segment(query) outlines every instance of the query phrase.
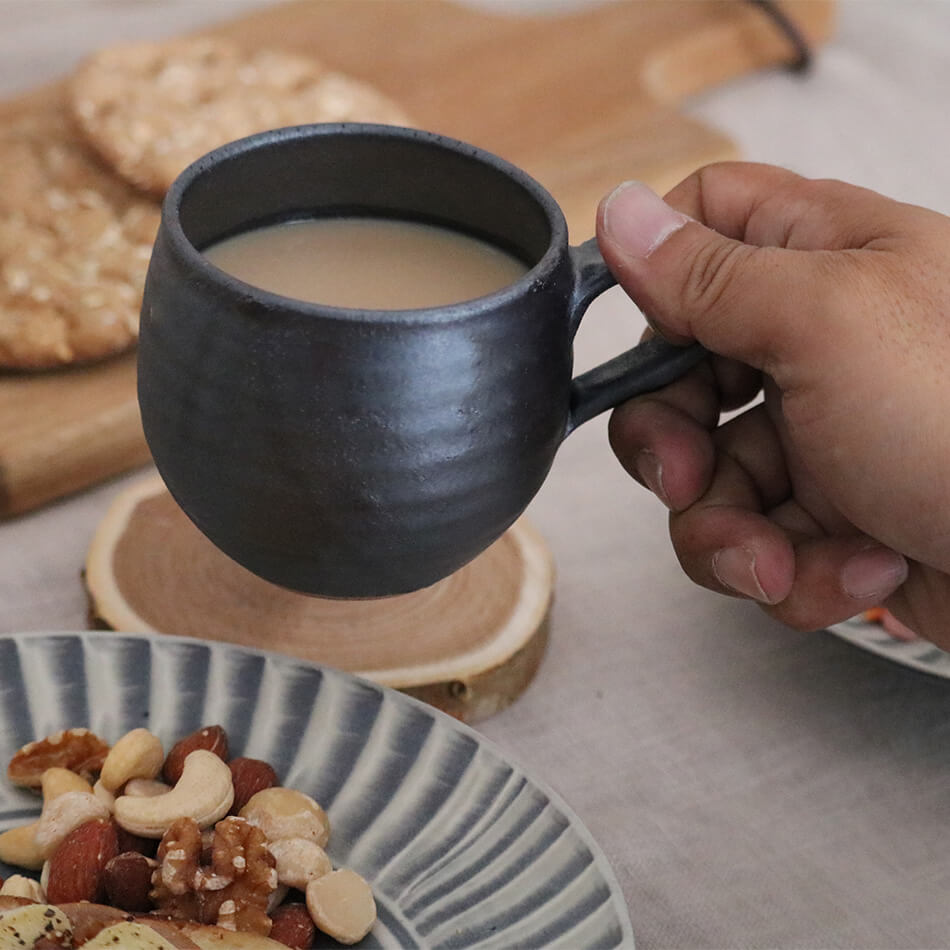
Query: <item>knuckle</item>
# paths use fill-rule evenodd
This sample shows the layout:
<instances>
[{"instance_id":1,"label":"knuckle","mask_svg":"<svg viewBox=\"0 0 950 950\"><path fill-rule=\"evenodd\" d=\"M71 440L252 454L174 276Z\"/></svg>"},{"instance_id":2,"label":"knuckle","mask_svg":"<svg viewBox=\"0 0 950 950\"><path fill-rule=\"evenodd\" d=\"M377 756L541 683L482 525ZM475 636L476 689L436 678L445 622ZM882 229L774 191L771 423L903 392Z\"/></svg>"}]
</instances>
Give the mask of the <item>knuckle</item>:
<instances>
[{"instance_id":1,"label":"knuckle","mask_svg":"<svg viewBox=\"0 0 950 950\"><path fill-rule=\"evenodd\" d=\"M736 271L756 249L736 242L725 240L718 240L702 244L690 261L682 289L681 309L685 312L693 312L698 309L705 313L715 313L721 311L730 299L735 282Z\"/></svg>"}]
</instances>

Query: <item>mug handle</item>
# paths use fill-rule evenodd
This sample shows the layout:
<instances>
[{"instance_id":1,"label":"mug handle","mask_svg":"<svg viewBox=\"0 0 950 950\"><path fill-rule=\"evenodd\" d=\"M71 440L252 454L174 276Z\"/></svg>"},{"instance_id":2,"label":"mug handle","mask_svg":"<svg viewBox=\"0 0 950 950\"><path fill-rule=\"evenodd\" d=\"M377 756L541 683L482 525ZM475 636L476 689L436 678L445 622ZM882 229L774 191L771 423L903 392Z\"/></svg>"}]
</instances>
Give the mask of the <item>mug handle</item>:
<instances>
[{"instance_id":1,"label":"mug handle","mask_svg":"<svg viewBox=\"0 0 950 950\"><path fill-rule=\"evenodd\" d=\"M655 336L580 375L572 381L569 413L565 436L583 423L604 411L638 395L657 390L673 382L706 357L707 351L698 342L680 347ZM616 280L604 262L595 237L569 249L574 266L575 282L570 314L572 335L576 332L582 317L592 300L615 284Z\"/></svg>"}]
</instances>

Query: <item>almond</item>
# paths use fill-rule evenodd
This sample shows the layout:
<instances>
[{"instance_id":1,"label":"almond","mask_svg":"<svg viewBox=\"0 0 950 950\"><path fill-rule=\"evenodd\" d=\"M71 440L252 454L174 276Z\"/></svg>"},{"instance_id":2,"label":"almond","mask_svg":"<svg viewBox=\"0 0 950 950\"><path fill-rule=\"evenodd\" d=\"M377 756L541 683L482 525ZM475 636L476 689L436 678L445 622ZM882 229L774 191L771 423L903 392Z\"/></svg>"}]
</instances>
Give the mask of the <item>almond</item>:
<instances>
[{"instance_id":1,"label":"almond","mask_svg":"<svg viewBox=\"0 0 950 950\"><path fill-rule=\"evenodd\" d=\"M253 795L262 790L279 785L275 770L266 761L247 757L238 757L229 762L234 788L234 800L231 810L232 814L237 814L247 803Z\"/></svg>"},{"instance_id":2,"label":"almond","mask_svg":"<svg viewBox=\"0 0 950 950\"><path fill-rule=\"evenodd\" d=\"M229 755L229 746L227 734L220 725L212 725L203 728L178 741L169 752L165 760L162 771L163 780L174 787L180 779L185 760L190 753L196 750L209 750L227 763Z\"/></svg>"},{"instance_id":3,"label":"almond","mask_svg":"<svg viewBox=\"0 0 950 950\"><path fill-rule=\"evenodd\" d=\"M104 866L104 887L109 903L123 910L134 912L143 912L151 910L152 906L149 896L152 874L158 863L137 852L131 851L118 854Z\"/></svg>"},{"instance_id":4,"label":"almond","mask_svg":"<svg viewBox=\"0 0 950 950\"><path fill-rule=\"evenodd\" d=\"M50 858L46 889L48 901L52 904L59 904L83 901L98 903L105 899L104 867L117 854L117 834L114 822L100 819L87 822L77 827L66 836Z\"/></svg>"},{"instance_id":5,"label":"almond","mask_svg":"<svg viewBox=\"0 0 950 950\"><path fill-rule=\"evenodd\" d=\"M280 906L271 914L273 923L269 936L270 939L291 948L298 950L304 950L311 947L315 936L315 926L305 905L301 903L289 903Z\"/></svg>"}]
</instances>

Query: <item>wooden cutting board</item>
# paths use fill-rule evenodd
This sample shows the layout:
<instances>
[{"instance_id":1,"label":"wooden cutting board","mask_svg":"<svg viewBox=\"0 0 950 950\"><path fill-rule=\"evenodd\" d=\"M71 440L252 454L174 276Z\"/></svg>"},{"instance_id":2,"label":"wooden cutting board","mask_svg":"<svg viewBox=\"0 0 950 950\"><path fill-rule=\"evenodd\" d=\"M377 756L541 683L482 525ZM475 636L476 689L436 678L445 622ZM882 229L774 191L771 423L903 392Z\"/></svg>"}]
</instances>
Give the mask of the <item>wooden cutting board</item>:
<instances>
[{"instance_id":1,"label":"wooden cutting board","mask_svg":"<svg viewBox=\"0 0 950 950\"><path fill-rule=\"evenodd\" d=\"M757 7L737 0L647 0L606 4L568 13L531 16L461 7L439 0L300 0L270 7L210 30L249 45L282 47L316 55L330 65L372 83L402 103L423 127L471 141L524 167L552 191L565 209L575 242L591 235L596 201L617 182L638 177L662 191L702 164L736 156L726 137L681 115L676 107L687 96L734 77L785 62L793 54L789 42ZM38 375L0 374L0 516L23 512L146 462L149 457L140 426L135 393L135 360L134 353L98 366ZM825 41L832 30L833 0L798 1L785 6L813 45ZM0 121L62 93L55 84L0 106Z\"/></svg>"}]
</instances>

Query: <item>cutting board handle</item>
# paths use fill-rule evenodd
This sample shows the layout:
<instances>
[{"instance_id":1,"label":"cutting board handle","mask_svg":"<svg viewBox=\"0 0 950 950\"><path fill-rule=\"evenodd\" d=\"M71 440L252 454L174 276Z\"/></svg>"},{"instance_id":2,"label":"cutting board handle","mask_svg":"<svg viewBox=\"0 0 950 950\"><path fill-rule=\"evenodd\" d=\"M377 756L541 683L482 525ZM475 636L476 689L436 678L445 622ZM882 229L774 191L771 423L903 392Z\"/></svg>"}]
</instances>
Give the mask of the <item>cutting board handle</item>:
<instances>
[{"instance_id":1,"label":"cutting board handle","mask_svg":"<svg viewBox=\"0 0 950 950\"><path fill-rule=\"evenodd\" d=\"M578 426L599 414L633 397L657 390L681 377L708 354L700 344L681 346L673 345L658 337L653 337L586 372L572 380L570 410L565 436ZM575 333L585 312L593 300L617 282L600 253L595 237L570 249L575 269L575 288L571 312L572 328Z\"/></svg>"}]
</instances>

